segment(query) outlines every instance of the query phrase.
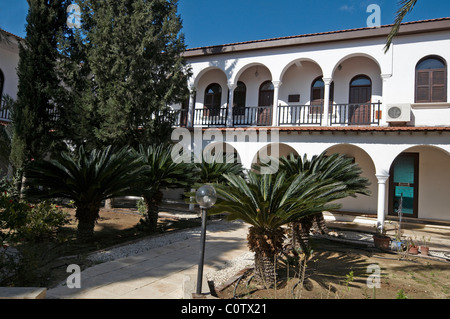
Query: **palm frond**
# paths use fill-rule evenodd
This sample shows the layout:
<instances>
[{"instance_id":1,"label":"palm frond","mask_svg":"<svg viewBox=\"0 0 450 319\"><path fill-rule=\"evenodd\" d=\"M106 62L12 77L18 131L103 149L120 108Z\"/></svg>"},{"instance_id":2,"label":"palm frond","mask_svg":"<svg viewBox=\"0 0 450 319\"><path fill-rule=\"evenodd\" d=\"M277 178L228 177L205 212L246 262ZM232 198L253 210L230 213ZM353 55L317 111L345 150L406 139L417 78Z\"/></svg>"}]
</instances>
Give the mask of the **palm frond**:
<instances>
[{"instance_id":1,"label":"palm frond","mask_svg":"<svg viewBox=\"0 0 450 319\"><path fill-rule=\"evenodd\" d=\"M412 11L417 2L417 0L400 0L399 3L399 8L396 13L396 16L394 24L387 38L385 46L385 53L388 51L393 41L393 40L398 33L402 22L405 17L408 13Z\"/></svg>"}]
</instances>

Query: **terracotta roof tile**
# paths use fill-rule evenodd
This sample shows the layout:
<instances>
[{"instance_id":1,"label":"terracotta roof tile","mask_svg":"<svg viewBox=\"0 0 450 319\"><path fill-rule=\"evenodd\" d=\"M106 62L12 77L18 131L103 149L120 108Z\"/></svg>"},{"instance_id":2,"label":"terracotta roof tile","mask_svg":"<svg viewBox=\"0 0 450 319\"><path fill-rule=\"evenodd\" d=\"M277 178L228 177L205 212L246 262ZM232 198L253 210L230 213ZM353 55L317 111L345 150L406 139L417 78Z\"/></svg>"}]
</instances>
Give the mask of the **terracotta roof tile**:
<instances>
[{"instance_id":1,"label":"terracotta roof tile","mask_svg":"<svg viewBox=\"0 0 450 319\"><path fill-rule=\"evenodd\" d=\"M232 127L228 128L222 127L218 127L202 128L203 130L210 129L214 129L224 131L232 129L255 130L267 130L276 129L282 132L442 132L446 131L450 132L450 127L436 126L419 127L405 126L391 126L389 127L381 126L316 126L299 126L295 127ZM193 130L193 127L188 129Z\"/></svg>"},{"instance_id":2,"label":"terracotta roof tile","mask_svg":"<svg viewBox=\"0 0 450 319\"><path fill-rule=\"evenodd\" d=\"M304 38L323 35L329 35L350 32L365 30L376 29L371 27L363 27L361 28L357 28L332 31L306 34L289 36L284 37L280 37L265 39L255 40L240 42L207 46L194 48L190 48L186 50L187 52L201 49L203 50L220 47L236 46L239 45L274 41L300 38ZM401 25L409 25L425 23L433 22L450 20L450 17L441 18L424 20L422 20L402 23ZM392 28L393 24L385 25L380 26L380 28Z\"/></svg>"}]
</instances>

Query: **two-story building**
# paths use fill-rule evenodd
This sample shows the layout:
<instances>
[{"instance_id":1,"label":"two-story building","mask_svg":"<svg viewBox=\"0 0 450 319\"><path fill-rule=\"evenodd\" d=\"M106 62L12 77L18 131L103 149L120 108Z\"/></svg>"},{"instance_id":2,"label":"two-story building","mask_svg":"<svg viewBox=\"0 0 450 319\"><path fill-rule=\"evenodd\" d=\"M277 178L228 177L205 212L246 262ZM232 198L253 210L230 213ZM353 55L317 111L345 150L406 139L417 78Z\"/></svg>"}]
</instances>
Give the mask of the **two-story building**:
<instances>
[{"instance_id":1,"label":"two-story building","mask_svg":"<svg viewBox=\"0 0 450 319\"><path fill-rule=\"evenodd\" d=\"M189 128L192 135L192 148L200 147L204 150L220 149L234 153L247 169L267 155L282 156L290 154L310 156L324 152L344 154L354 159L370 182L372 195L342 200L342 211L376 216L379 223L383 223L387 215L395 217L401 196L403 216L414 219L441 221L450 221L450 114L448 68L450 57L450 18L403 23L391 48L385 53L385 42L391 26L336 31L189 49L184 54L194 73L189 84L192 92L189 103L172 107L181 110L180 125ZM194 133L200 130L204 133L201 143ZM260 138L254 139L252 134L257 134Z\"/></svg>"}]
</instances>

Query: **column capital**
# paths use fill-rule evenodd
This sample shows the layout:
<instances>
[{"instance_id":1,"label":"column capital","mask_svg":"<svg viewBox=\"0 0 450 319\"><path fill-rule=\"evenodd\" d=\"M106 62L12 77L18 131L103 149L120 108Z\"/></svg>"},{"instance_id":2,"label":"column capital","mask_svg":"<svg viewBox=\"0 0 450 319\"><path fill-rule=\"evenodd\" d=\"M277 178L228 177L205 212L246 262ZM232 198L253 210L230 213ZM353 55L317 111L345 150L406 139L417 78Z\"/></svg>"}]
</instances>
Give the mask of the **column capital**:
<instances>
[{"instance_id":1,"label":"column capital","mask_svg":"<svg viewBox=\"0 0 450 319\"><path fill-rule=\"evenodd\" d=\"M381 77L383 81L384 81L392 77L392 74L380 74Z\"/></svg>"},{"instance_id":2,"label":"column capital","mask_svg":"<svg viewBox=\"0 0 450 319\"><path fill-rule=\"evenodd\" d=\"M272 83L274 86L274 88L279 88L282 84L282 82L280 81L272 81Z\"/></svg>"},{"instance_id":3,"label":"column capital","mask_svg":"<svg viewBox=\"0 0 450 319\"><path fill-rule=\"evenodd\" d=\"M384 183L382 184L386 183L386 182L389 178L390 177L389 174L375 174L376 178L377 176L378 183Z\"/></svg>"},{"instance_id":4,"label":"column capital","mask_svg":"<svg viewBox=\"0 0 450 319\"><path fill-rule=\"evenodd\" d=\"M228 82L227 85L230 91L233 91L237 86L237 84Z\"/></svg>"},{"instance_id":5,"label":"column capital","mask_svg":"<svg viewBox=\"0 0 450 319\"><path fill-rule=\"evenodd\" d=\"M327 78L323 77L322 79L325 85L330 85L333 79L330 77L331 78Z\"/></svg>"}]
</instances>

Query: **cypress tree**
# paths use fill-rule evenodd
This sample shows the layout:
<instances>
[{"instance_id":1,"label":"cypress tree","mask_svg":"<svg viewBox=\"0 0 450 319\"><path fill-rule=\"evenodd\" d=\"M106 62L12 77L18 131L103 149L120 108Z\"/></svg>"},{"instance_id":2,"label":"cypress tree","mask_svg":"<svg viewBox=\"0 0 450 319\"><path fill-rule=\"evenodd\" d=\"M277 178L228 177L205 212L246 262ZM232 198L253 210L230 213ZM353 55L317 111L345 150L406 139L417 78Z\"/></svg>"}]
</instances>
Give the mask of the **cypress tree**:
<instances>
[{"instance_id":1,"label":"cypress tree","mask_svg":"<svg viewBox=\"0 0 450 319\"><path fill-rule=\"evenodd\" d=\"M27 19L25 42L19 44L19 55L18 76L19 80L17 98L12 114L12 120L14 124L14 132L12 144L11 159L14 165L19 168L25 163L33 159L41 158L62 145L62 132L58 128L56 113L60 112L61 106L60 102L64 99L64 92L61 88L55 67L58 59L58 40L66 27L66 8L67 0L28 0L29 8Z\"/></svg>"},{"instance_id":2,"label":"cypress tree","mask_svg":"<svg viewBox=\"0 0 450 319\"><path fill-rule=\"evenodd\" d=\"M181 32L182 24L177 12L177 0L111 0L107 1L81 0L77 2L82 10L82 30L85 36L79 37L83 42L84 51L83 66L89 70L88 86L82 99L92 119L84 122L91 126L88 139L94 138L97 145L127 145L136 146L140 144L146 145L170 140L171 124L167 111L169 104L182 102L188 95L187 82L191 72L181 54L185 49L184 38Z\"/></svg>"}]
</instances>

